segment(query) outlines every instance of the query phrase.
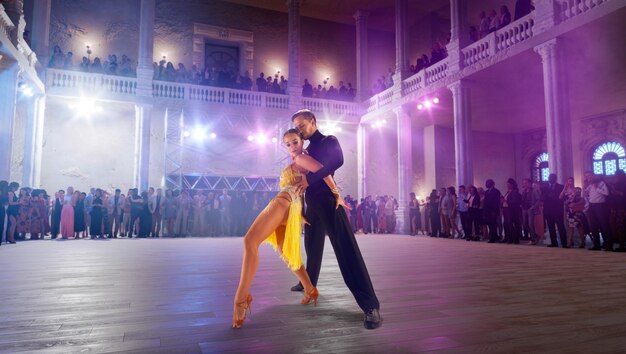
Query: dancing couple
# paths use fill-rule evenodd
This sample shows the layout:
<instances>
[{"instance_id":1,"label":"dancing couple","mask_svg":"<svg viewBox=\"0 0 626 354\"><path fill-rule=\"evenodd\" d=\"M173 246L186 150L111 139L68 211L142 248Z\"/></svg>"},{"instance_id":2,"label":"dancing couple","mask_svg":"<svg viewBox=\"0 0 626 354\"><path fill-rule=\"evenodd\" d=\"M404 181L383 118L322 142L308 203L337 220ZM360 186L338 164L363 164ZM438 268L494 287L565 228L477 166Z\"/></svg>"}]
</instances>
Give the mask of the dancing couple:
<instances>
[{"instance_id":1,"label":"dancing couple","mask_svg":"<svg viewBox=\"0 0 626 354\"><path fill-rule=\"evenodd\" d=\"M292 163L283 170L280 177L280 191L257 217L244 237L244 253L240 281L235 295L232 328L242 328L253 299L249 292L259 261L258 250L261 243L270 243L301 282L291 290L305 292L300 304L317 304L319 293L316 287L320 271L326 233L330 238L344 281L354 296L359 306L364 312L364 326L368 329L375 329L383 323L379 311L379 303L345 211L346 206L333 179L334 172L343 165L343 153L335 136L324 136L318 130L315 116L310 110L305 109L295 112L291 118L295 129L288 130L283 136L283 142L289 151ZM303 264L300 251L300 235L303 222L305 226L305 249L307 256L306 269ZM306 211L303 216L303 202L301 196L305 193ZM309 140L309 146L304 150L304 140Z\"/></svg>"}]
</instances>

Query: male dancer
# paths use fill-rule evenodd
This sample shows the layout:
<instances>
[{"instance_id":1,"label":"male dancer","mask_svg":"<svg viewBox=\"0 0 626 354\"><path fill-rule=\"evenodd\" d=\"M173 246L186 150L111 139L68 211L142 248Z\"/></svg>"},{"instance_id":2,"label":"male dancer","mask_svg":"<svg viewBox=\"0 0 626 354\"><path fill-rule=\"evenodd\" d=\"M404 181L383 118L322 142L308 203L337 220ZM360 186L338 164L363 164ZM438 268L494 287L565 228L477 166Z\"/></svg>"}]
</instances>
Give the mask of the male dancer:
<instances>
[{"instance_id":1,"label":"male dancer","mask_svg":"<svg viewBox=\"0 0 626 354\"><path fill-rule=\"evenodd\" d=\"M360 307L364 312L364 326L368 329L374 329L380 326L382 321L379 311L379 302L375 294L368 272L346 214L344 208L336 208L336 200L328 186L324 183L323 178L329 175L334 175L335 170L343 165L343 155L338 140L333 136L324 136L318 131L314 114L310 110L302 109L293 114L292 121L296 129L300 131L304 139L309 140L307 152L324 166L317 172L308 174L297 186L297 190L301 195L305 190L306 211L305 216L310 224L305 225L305 248L307 256L307 272L314 286L317 285L320 270L325 239L327 233L336 255L344 281L352 293ZM303 289L302 284L292 287L292 291L299 291Z\"/></svg>"}]
</instances>

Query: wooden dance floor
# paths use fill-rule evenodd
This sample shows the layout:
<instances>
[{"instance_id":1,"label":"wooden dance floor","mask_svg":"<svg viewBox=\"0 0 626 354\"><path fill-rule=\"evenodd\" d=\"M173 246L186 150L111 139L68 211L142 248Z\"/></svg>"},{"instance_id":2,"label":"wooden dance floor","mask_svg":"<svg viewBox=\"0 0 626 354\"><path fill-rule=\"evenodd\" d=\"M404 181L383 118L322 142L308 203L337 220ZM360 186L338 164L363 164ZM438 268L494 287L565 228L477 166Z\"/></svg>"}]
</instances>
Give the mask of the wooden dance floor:
<instances>
[{"instance_id":1,"label":"wooden dance floor","mask_svg":"<svg viewBox=\"0 0 626 354\"><path fill-rule=\"evenodd\" d=\"M381 328L371 331L363 329L362 314L343 282L330 243L326 243L323 266L318 287L321 294L318 307L299 305L301 294L288 291L296 279L267 244L262 246L260 267L251 291L254 297L252 316L241 330L231 330L232 298L238 281L242 251L242 238L139 239L47 241L30 241L0 247L0 353L77 353L123 352L130 353L206 353L221 352L244 353L523 353L624 353L626 349L626 255L573 249L554 249L536 246L490 244L455 240L389 235L358 235L358 239L380 301L384 322Z\"/></svg>"}]
</instances>

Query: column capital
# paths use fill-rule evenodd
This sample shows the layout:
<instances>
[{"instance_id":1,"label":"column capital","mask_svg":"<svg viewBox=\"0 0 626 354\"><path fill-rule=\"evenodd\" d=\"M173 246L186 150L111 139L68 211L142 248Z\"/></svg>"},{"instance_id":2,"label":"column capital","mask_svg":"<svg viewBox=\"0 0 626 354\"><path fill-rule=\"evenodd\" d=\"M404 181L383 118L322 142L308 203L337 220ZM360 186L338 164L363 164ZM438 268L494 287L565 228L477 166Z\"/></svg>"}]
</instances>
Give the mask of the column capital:
<instances>
[{"instance_id":1,"label":"column capital","mask_svg":"<svg viewBox=\"0 0 626 354\"><path fill-rule=\"evenodd\" d=\"M465 79L461 79L456 81L455 81L447 85L447 87L453 94L454 95L459 93L461 89L468 89L472 86L472 82L469 80Z\"/></svg>"},{"instance_id":2,"label":"column capital","mask_svg":"<svg viewBox=\"0 0 626 354\"><path fill-rule=\"evenodd\" d=\"M366 22L369 17L370 13L371 12L367 11L359 9L354 13L353 17L357 23L357 24L361 22Z\"/></svg>"},{"instance_id":3,"label":"column capital","mask_svg":"<svg viewBox=\"0 0 626 354\"><path fill-rule=\"evenodd\" d=\"M539 54L542 58L542 60L545 60L550 57L553 56L556 50L557 46L557 40L558 39L554 38L534 47L534 51Z\"/></svg>"}]
</instances>

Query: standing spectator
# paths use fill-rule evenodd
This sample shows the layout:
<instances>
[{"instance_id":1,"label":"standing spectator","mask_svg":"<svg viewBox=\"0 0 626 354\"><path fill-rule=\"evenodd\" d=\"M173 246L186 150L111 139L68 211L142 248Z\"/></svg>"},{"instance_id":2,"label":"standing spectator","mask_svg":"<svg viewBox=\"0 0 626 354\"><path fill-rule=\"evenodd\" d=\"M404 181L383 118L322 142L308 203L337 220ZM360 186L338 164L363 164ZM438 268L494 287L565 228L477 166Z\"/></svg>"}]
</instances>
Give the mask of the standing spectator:
<instances>
[{"instance_id":1,"label":"standing spectator","mask_svg":"<svg viewBox=\"0 0 626 354\"><path fill-rule=\"evenodd\" d=\"M567 248L567 244L566 233L564 223L564 210L563 201L559 198L564 188L564 186L556 182L557 178L556 174L549 174L548 183L543 192L544 204L544 215L549 232L550 233L551 243L548 247L558 247L556 232L557 227L562 247Z\"/></svg>"},{"instance_id":2,"label":"standing spectator","mask_svg":"<svg viewBox=\"0 0 626 354\"><path fill-rule=\"evenodd\" d=\"M30 211L31 197L29 193L27 188L21 188L19 192L18 204L18 209L16 231L19 240L25 240L25 236L27 233L31 233Z\"/></svg>"},{"instance_id":3,"label":"standing spectator","mask_svg":"<svg viewBox=\"0 0 626 354\"><path fill-rule=\"evenodd\" d=\"M507 6L506 5L502 5L500 11L500 24L498 28L502 28L506 26L511 23L511 14Z\"/></svg>"},{"instance_id":4,"label":"standing spectator","mask_svg":"<svg viewBox=\"0 0 626 354\"><path fill-rule=\"evenodd\" d=\"M61 215L64 197L65 197L63 190L59 190L55 195L55 200L53 205L51 221L51 229L52 239L56 239L60 233L61 221ZM7 212L8 215L8 209Z\"/></svg>"},{"instance_id":5,"label":"standing spectator","mask_svg":"<svg viewBox=\"0 0 626 354\"><path fill-rule=\"evenodd\" d=\"M204 216L204 206L206 199L204 195L199 191L193 197L192 207L193 215L193 235L197 236L201 236L203 232L205 223Z\"/></svg>"},{"instance_id":6,"label":"standing spectator","mask_svg":"<svg viewBox=\"0 0 626 354\"><path fill-rule=\"evenodd\" d=\"M188 235L188 231L189 213L191 209L191 205L192 201L187 190L182 190L179 195L176 199L178 200L177 207L178 205L175 223L174 230L175 237L185 237Z\"/></svg>"},{"instance_id":7,"label":"standing spectator","mask_svg":"<svg viewBox=\"0 0 626 354\"><path fill-rule=\"evenodd\" d=\"M568 195L566 202L565 200L566 205L567 225L567 241L569 247L573 247L573 235L575 230L578 231L581 242L578 248L585 248L586 240L586 235L583 226L583 218L585 218L583 211L585 205L585 201L582 197L582 189L576 186L573 193Z\"/></svg>"},{"instance_id":8,"label":"standing spectator","mask_svg":"<svg viewBox=\"0 0 626 354\"><path fill-rule=\"evenodd\" d=\"M531 227L532 223L532 215L530 210L532 203L532 196L531 181L527 178L522 179L522 187L521 191L522 201L521 205L522 211L522 226L523 234L522 239L526 240L530 240Z\"/></svg>"},{"instance_id":9,"label":"standing spectator","mask_svg":"<svg viewBox=\"0 0 626 354\"><path fill-rule=\"evenodd\" d=\"M120 227L122 216L122 212L124 209L125 200L121 196L121 189L116 189L113 197L108 199L109 206L107 210L111 212L109 217L112 223L112 231L113 237L117 238L120 231Z\"/></svg>"},{"instance_id":10,"label":"standing spectator","mask_svg":"<svg viewBox=\"0 0 626 354\"><path fill-rule=\"evenodd\" d=\"M90 231L91 235L91 239L104 238L102 220L103 213L105 212L104 206L102 198L102 190L97 188L92 202L91 221Z\"/></svg>"},{"instance_id":11,"label":"standing spectator","mask_svg":"<svg viewBox=\"0 0 626 354\"><path fill-rule=\"evenodd\" d=\"M470 240L472 239L472 228L471 219L469 213L469 207L468 203L469 196L464 185L460 185L458 194L457 199L457 206L463 231L463 238Z\"/></svg>"},{"instance_id":12,"label":"standing spectator","mask_svg":"<svg viewBox=\"0 0 626 354\"><path fill-rule=\"evenodd\" d=\"M90 188L90 193L86 195L84 202L85 209L85 213L84 220L85 218L86 231L85 236L89 236L89 230L91 223L91 213L93 200L95 192L95 188Z\"/></svg>"},{"instance_id":13,"label":"standing spectator","mask_svg":"<svg viewBox=\"0 0 626 354\"><path fill-rule=\"evenodd\" d=\"M521 235L521 227L522 211L521 207L522 201L522 197L518 189L517 183L514 179L510 178L507 181L507 191L504 197L503 205L503 209L505 233L505 238L507 243L519 244Z\"/></svg>"},{"instance_id":14,"label":"standing spectator","mask_svg":"<svg viewBox=\"0 0 626 354\"><path fill-rule=\"evenodd\" d=\"M231 217L232 197L228 193L227 189L223 189L222 194L219 198L220 206L220 217L221 231L221 235L226 236L232 236L231 229L232 220Z\"/></svg>"},{"instance_id":15,"label":"standing spectator","mask_svg":"<svg viewBox=\"0 0 626 354\"><path fill-rule=\"evenodd\" d=\"M483 216L489 230L489 243L494 243L498 241L497 224L497 218L500 216L501 194L499 190L495 188L495 183L492 179L488 179L485 183L485 187L486 187L483 210Z\"/></svg>"},{"instance_id":16,"label":"standing spectator","mask_svg":"<svg viewBox=\"0 0 626 354\"><path fill-rule=\"evenodd\" d=\"M141 210L144 202L141 197L138 193L138 188L130 189L130 209L131 209L130 213L129 232L128 237L132 238L134 234L138 235L138 220L140 216Z\"/></svg>"},{"instance_id":17,"label":"standing spectator","mask_svg":"<svg viewBox=\"0 0 626 354\"><path fill-rule=\"evenodd\" d=\"M457 201L458 199L455 188L451 186L447 188L448 196L447 205L450 229L450 236L454 238L461 238L462 236L457 223L458 209Z\"/></svg>"},{"instance_id":18,"label":"standing spectator","mask_svg":"<svg viewBox=\"0 0 626 354\"><path fill-rule=\"evenodd\" d=\"M495 31L501 27L500 22L500 18L494 9L492 9L489 14L489 18L490 22L489 27L489 33L495 32Z\"/></svg>"},{"instance_id":19,"label":"standing spectator","mask_svg":"<svg viewBox=\"0 0 626 354\"><path fill-rule=\"evenodd\" d=\"M471 237L472 234L466 234L466 240L469 241L475 240L476 241L480 241L481 229L481 199L477 189L475 186L469 186L469 194L467 200L469 216L470 232L473 230L474 237Z\"/></svg>"},{"instance_id":20,"label":"standing spectator","mask_svg":"<svg viewBox=\"0 0 626 354\"><path fill-rule=\"evenodd\" d=\"M312 85L307 81L309 80L305 78L303 87L302 88L302 96L305 97L312 97L313 93L313 89Z\"/></svg>"},{"instance_id":21,"label":"standing spectator","mask_svg":"<svg viewBox=\"0 0 626 354\"><path fill-rule=\"evenodd\" d=\"M175 235L174 230L174 226L176 218L178 211L178 200L174 196L172 190L167 190L165 196L163 208L164 225L166 226L167 230L167 234L164 233L166 236L171 237Z\"/></svg>"},{"instance_id":22,"label":"standing spectator","mask_svg":"<svg viewBox=\"0 0 626 354\"><path fill-rule=\"evenodd\" d=\"M377 227L374 232L382 234L386 233L387 227L387 222L386 201L387 197L386 196L382 197L379 197L376 202L377 218L378 222L377 223Z\"/></svg>"},{"instance_id":23,"label":"standing spectator","mask_svg":"<svg viewBox=\"0 0 626 354\"><path fill-rule=\"evenodd\" d=\"M441 230L440 207L440 198L438 194L436 189L433 189L430 195L430 217L431 221L430 222L432 231L430 237L439 237L441 234Z\"/></svg>"},{"instance_id":24,"label":"standing spectator","mask_svg":"<svg viewBox=\"0 0 626 354\"><path fill-rule=\"evenodd\" d=\"M382 230L390 234L395 233L395 226L396 222L395 213L396 206L395 199L391 196L386 200L385 207L385 213L386 221L385 219L386 228Z\"/></svg>"},{"instance_id":25,"label":"standing spectator","mask_svg":"<svg viewBox=\"0 0 626 354\"><path fill-rule=\"evenodd\" d=\"M409 196L409 207L410 229L410 235L416 236L419 229L421 229L421 219L420 214L419 203L414 192L411 192Z\"/></svg>"},{"instance_id":26,"label":"standing spectator","mask_svg":"<svg viewBox=\"0 0 626 354\"><path fill-rule=\"evenodd\" d=\"M61 213L61 234L63 239L67 239L74 236L74 202L75 204L74 196L74 192L73 187L69 186L63 200L63 207Z\"/></svg>"},{"instance_id":27,"label":"standing spectator","mask_svg":"<svg viewBox=\"0 0 626 354\"><path fill-rule=\"evenodd\" d=\"M257 90L259 92L267 92L267 82L265 78L264 79L264 74L262 71L259 76L256 80Z\"/></svg>"},{"instance_id":28,"label":"standing spectator","mask_svg":"<svg viewBox=\"0 0 626 354\"><path fill-rule=\"evenodd\" d=\"M125 237L129 236L133 231L130 225L131 213L132 208L131 204L131 200L132 190L129 189L126 197L124 197L123 211L122 228L122 235Z\"/></svg>"},{"instance_id":29,"label":"standing spectator","mask_svg":"<svg viewBox=\"0 0 626 354\"><path fill-rule=\"evenodd\" d=\"M531 243L532 245L541 244L541 246L544 242L545 234L545 223L543 209L543 197L540 182L536 181L532 183L532 191L531 206L530 211L532 215Z\"/></svg>"},{"instance_id":30,"label":"standing spectator","mask_svg":"<svg viewBox=\"0 0 626 354\"><path fill-rule=\"evenodd\" d=\"M146 238L150 235L151 231L152 223L152 214L150 208L150 197L147 191L143 191L141 194L141 201L139 215L139 219L138 238Z\"/></svg>"},{"instance_id":31,"label":"standing spectator","mask_svg":"<svg viewBox=\"0 0 626 354\"><path fill-rule=\"evenodd\" d=\"M532 5L531 0L516 0L515 5L515 15L514 20L516 20L528 14L533 10L534 10L534 6Z\"/></svg>"},{"instance_id":32,"label":"standing spectator","mask_svg":"<svg viewBox=\"0 0 626 354\"><path fill-rule=\"evenodd\" d=\"M442 228L442 233L441 237L450 237L451 233L450 214L452 211L453 205L450 201L450 196L446 188L442 188L440 194L439 210Z\"/></svg>"},{"instance_id":33,"label":"standing spectator","mask_svg":"<svg viewBox=\"0 0 626 354\"><path fill-rule=\"evenodd\" d=\"M74 207L74 224L75 238L81 238L81 232L84 239L86 236L85 210L85 203L86 193L79 193L78 198Z\"/></svg>"},{"instance_id":34,"label":"standing spectator","mask_svg":"<svg viewBox=\"0 0 626 354\"><path fill-rule=\"evenodd\" d=\"M161 230L161 226L163 215L163 210L164 200L162 191L161 187L156 190L156 195L152 197L153 199L152 203L153 207L151 234L152 237L158 238Z\"/></svg>"},{"instance_id":35,"label":"standing spectator","mask_svg":"<svg viewBox=\"0 0 626 354\"><path fill-rule=\"evenodd\" d=\"M610 231L609 218L609 207L607 203L607 198L609 195L609 190L605 183L598 176L594 175L588 170L585 174L585 178L588 182L588 186L586 190L586 194L589 205L589 222L593 236L594 247L590 250L599 250L603 248L607 251L613 251L613 243ZM600 244L600 232L604 243Z\"/></svg>"}]
</instances>

